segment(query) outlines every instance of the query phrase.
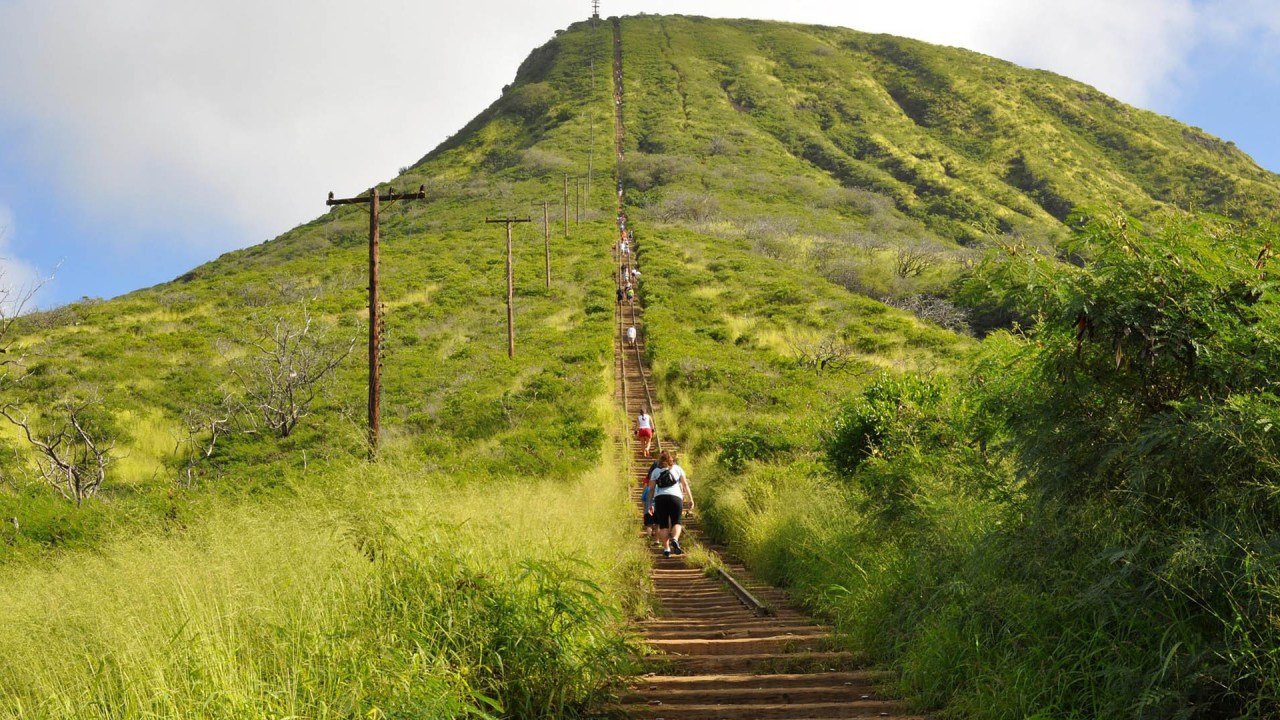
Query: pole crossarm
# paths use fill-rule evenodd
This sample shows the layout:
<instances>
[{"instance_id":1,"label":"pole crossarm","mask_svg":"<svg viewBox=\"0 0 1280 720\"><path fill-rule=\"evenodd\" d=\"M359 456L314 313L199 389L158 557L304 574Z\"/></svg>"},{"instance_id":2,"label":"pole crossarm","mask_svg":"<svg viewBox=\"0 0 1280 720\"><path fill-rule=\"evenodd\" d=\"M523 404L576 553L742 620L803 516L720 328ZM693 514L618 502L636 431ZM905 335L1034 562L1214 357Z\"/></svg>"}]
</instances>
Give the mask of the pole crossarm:
<instances>
[{"instance_id":1,"label":"pole crossarm","mask_svg":"<svg viewBox=\"0 0 1280 720\"><path fill-rule=\"evenodd\" d=\"M378 194L378 202L393 202L399 200L421 200L426 199L425 185L421 185L416 192L397 192L393 190ZM326 201L326 206L334 206L360 204L370 204L372 193L350 198L336 199L333 192L330 192Z\"/></svg>"},{"instance_id":2,"label":"pole crossarm","mask_svg":"<svg viewBox=\"0 0 1280 720\"><path fill-rule=\"evenodd\" d=\"M487 218L484 222L491 224L516 223L529 223L533 221L530 217L518 218L511 217L509 218Z\"/></svg>"}]
</instances>

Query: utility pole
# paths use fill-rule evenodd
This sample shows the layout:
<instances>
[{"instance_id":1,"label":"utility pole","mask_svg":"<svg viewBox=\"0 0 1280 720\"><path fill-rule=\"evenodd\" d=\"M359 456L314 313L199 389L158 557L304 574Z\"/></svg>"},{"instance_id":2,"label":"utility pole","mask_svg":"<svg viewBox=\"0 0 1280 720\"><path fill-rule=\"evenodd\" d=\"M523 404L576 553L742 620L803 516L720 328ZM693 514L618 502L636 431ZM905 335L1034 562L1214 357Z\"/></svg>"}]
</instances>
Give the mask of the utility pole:
<instances>
[{"instance_id":1,"label":"utility pole","mask_svg":"<svg viewBox=\"0 0 1280 720\"><path fill-rule=\"evenodd\" d=\"M544 240L545 262L545 272L546 288L551 288L551 262L549 222L549 203L544 200L542 204L544 213Z\"/></svg>"},{"instance_id":2,"label":"utility pole","mask_svg":"<svg viewBox=\"0 0 1280 720\"><path fill-rule=\"evenodd\" d=\"M566 172L564 176L563 203L564 207L564 233L565 239L569 239L569 205L568 186L569 176Z\"/></svg>"},{"instance_id":3,"label":"utility pole","mask_svg":"<svg viewBox=\"0 0 1280 720\"><path fill-rule=\"evenodd\" d=\"M379 194L376 187L370 189L367 197L335 199L333 191L329 193L326 205L330 206L367 204L370 215L369 236L369 288L368 393L368 440L371 459L376 457L380 435L381 365L383 321L380 299L380 230L379 219L382 202L421 200L426 199L425 186L421 185L416 193L399 193L390 189L384 194Z\"/></svg>"},{"instance_id":4,"label":"utility pole","mask_svg":"<svg viewBox=\"0 0 1280 720\"><path fill-rule=\"evenodd\" d=\"M514 358L515 350L513 298L514 293L513 284L513 260L512 227L513 223L531 223L531 218L520 219L511 217L493 219L486 219L485 223L492 224L504 223L506 227L506 297L508 340L508 352L509 358Z\"/></svg>"},{"instance_id":5,"label":"utility pole","mask_svg":"<svg viewBox=\"0 0 1280 720\"><path fill-rule=\"evenodd\" d=\"M574 177L574 210L575 224L580 224L580 215L581 195L580 191L581 185L581 177Z\"/></svg>"}]
</instances>

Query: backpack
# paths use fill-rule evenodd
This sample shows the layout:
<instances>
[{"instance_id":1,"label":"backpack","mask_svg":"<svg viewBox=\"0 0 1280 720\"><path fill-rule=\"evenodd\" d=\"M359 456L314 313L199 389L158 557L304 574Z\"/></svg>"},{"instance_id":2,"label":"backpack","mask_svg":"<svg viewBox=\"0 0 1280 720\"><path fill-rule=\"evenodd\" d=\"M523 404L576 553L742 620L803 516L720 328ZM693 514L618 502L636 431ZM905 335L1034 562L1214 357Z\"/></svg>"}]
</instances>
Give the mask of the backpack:
<instances>
[{"instance_id":1,"label":"backpack","mask_svg":"<svg viewBox=\"0 0 1280 720\"><path fill-rule=\"evenodd\" d=\"M678 482L676 475L672 472L670 468L664 468L655 481L656 486L661 489L666 489L675 486Z\"/></svg>"}]
</instances>

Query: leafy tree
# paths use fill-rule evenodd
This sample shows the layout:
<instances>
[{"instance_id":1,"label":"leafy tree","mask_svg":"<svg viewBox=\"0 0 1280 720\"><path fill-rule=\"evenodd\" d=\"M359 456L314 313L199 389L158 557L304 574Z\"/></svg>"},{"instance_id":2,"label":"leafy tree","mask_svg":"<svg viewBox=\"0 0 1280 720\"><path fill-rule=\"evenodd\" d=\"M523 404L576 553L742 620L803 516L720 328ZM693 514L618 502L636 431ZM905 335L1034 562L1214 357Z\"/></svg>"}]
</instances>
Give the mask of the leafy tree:
<instances>
[{"instance_id":1,"label":"leafy tree","mask_svg":"<svg viewBox=\"0 0 1280 720\"><path fill-rule=\"evenodd\" d=\"M1232 505L1279 480L1280 437L1271 429L1280 424L1276 368L1280 368L1280 323L1275 282L1271 275L1273 233L1181 218L1151 231L1124 215L1079 216L1080 235L1071 250L1086 263L1076 268L1015 247L980 273L1006 301L1031 309L1039 319L999 403L1010 409L1021 458L1038 488L1059 498L1111 497L1183 511L1193 518L1214 506Z\"/></svg>"}]
</instances>

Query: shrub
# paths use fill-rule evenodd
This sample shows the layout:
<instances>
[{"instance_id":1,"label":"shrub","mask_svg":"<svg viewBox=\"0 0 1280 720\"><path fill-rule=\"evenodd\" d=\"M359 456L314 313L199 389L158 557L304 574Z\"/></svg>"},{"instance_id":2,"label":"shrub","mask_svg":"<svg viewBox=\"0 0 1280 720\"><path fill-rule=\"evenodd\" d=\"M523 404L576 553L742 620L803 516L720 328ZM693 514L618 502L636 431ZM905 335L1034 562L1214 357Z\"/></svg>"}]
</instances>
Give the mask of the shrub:
<instances>
[{"instance_id":1,"label":"shrub","mask_svg":"<svg viewBox=\"0 0 1280 720\"><path fill-rule=\"evenodd\" d=\"M663 200L656 209L656 213L661 220L668 222L680 221L701 222L711 219L719 210L719 202L714 196L703 193L695 193L681 192L672 195Z\"/></svg>"},{"instance_id":2,"label":"shrub","mask_svg":"<svg viewBox=\"0 0 1280 720\"><path fill-rule=\"evenodd\" d=\"M557 153L535 147L524 150L521 155L521 164L530 170L533 174L541 176L552 175L560 175L574 171L574 165L570 160Z\"/></svg>"},{"instance_id":3,"label":"shrub","mask_svg":"<svg viewBox=\"0 0 1280 720\"><path fill-rule=\"evenodd\" d=\"M779 436L776 428L766 428L747 426L725 434L720 438L718 461L731 473L741 473L751 461L771 460L782 453L790 450L791 446L785 439Z\"/></svg>"},{"instance_id":4,"label":"shrub","mask_svg":"<svg viewBox=\"0 0 1280 720\"><path fill-rule=\"evenodd\" d=\"M892 454L896 448L886 446L895 425L910 415L937 403L941 395L941 387L934 381L913 375L900 376L882 375L857 397L840 411L826 431L823 441L826 457L833 470L844 478L852 477L868 457Z\"/></svg>"},{"instance_id":5,"label":"shrub","mask_svg":"<svg viewBox=\"0 0 1280 720\"><path fill-rule=\"evenodd\" d=\"M674 183L692 170L691 160L684 156L653 154L641 152L631 154L622 166L622 178L630 193L650 191L657 187Z\"/></svg>"},{"instance_id":6,"label":"shrub","mask_svg":"<svg viewBox=\"0 0 1280 720\"><path fill-rule=\"evenodd\" d=\"M520 86L511 91L506 98L507 108L527 122L532 122L541 120L545 117L552 106L557 102L559 95L558 91L548 83L538 82Z\"/></svg>"}]
</instances>

